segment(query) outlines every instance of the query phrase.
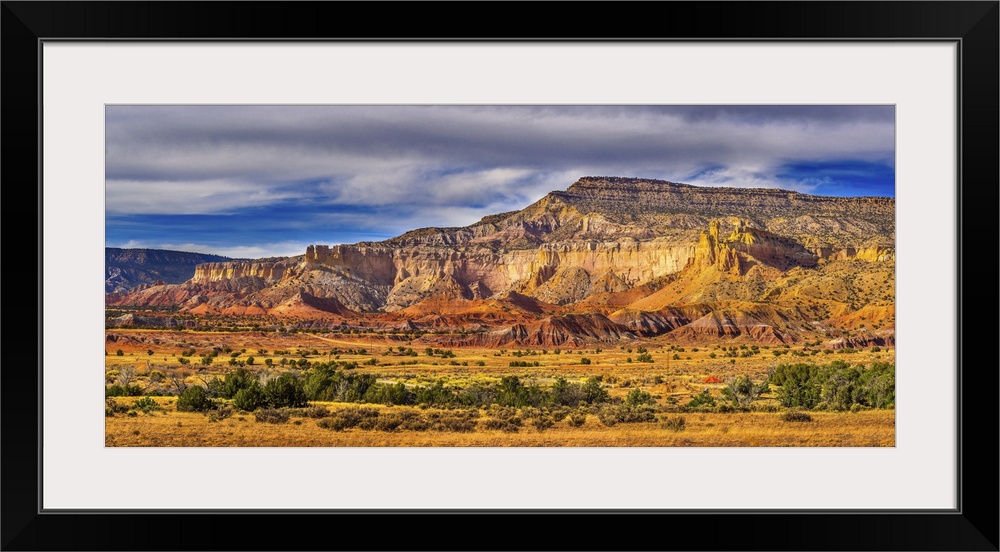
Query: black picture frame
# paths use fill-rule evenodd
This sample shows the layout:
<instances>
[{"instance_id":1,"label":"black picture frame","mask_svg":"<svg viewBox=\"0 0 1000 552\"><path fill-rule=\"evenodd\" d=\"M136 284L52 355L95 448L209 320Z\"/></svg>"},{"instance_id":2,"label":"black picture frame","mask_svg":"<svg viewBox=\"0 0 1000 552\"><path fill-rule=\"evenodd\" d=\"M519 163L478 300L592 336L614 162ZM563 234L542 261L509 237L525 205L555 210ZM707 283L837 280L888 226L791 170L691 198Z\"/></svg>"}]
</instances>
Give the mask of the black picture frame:
<instances>
[{"instance_id":1,"label":"black picture frame","mask_svg":"<svg viewBox=\"0 0 1000 552\"><path fill-rule=\"evenodd\" d=\"M998 127L1000 2L737 2L561 3L548 6L558 12L573 11L573 18L553 21L539 3L351 3L297 2L4 2L0 14L2 90L2 182L7 193L5 251L7 292L4 306L2 412L2 546L4 550L115 550L498 549L659 550L998 550L998 379L995 326L977 322L976 313L998 306ZM40 509L41 262L43 202L41 180L41 43L47 40L206 40L569 40L818 41L837 40L950 41L959 44L958 115L958 328L941 328L956 333L958 346L958 506L955 510L847 511L401 511L171 511L46 512ZM395 21L417 22L406 36L385 37L387 11ZM35 243L23 237L32 211L37 212ZM109 492L143 492L143 487L117 486L109 472ZM200 492L182 484L156 492ZM470 26L459 29L452 24L455 16ZM759 492L767 492L769 482L760 482Z\"/></svg>"}]
</instances>

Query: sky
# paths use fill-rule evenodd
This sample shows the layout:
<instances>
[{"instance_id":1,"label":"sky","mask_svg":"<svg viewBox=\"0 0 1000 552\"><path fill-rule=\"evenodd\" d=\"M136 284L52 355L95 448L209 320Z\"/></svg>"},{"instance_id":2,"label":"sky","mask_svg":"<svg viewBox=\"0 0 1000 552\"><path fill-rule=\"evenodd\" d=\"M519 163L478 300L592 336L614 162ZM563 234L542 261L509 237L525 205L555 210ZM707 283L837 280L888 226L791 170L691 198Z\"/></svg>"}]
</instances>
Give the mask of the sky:
<instances>
[{"instance_id":1,"label":"sky","mask_svg":"<svg viewBox=\"0 0 1000 552\"><path fill-rule=\"evenodd\" d=\"M106 106L106 246L169 249L247 258L302 255L307 245L383 240L416 228L466 226L487 215L524 208L553 190L565 190L582 176L616 176L659 179L701 186L782 188L817 195L895 197L894 106L775 105L739 106L397 106L381 105L363 106Z\"/></svg>"}]
</instances>

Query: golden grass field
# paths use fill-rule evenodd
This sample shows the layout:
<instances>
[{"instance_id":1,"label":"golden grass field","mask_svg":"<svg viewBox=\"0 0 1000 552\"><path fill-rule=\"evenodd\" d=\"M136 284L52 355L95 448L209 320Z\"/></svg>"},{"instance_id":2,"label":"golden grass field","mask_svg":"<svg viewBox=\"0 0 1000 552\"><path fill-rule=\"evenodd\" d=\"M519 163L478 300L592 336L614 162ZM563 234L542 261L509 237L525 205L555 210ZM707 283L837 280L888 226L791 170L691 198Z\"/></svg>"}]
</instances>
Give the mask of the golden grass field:
<instances>
[{"instance_id":1,"label":"golden grass field","mask_svg":"<svg viewBox=\"0 0 1000 552\"><path fill-rule=\"evenodd\" d=\"M773 394L761 397L750 412L679 412L679 407L706 388L717 397L724 383L704 383L709 376L724 380L742 374L760 382L777 363L846 361L850 363L895 362L893 349L833 355L798 345L787 348L758 346L758 355L724 358L727 347L736 347L734 354L750 354L750 347L728 342L710 345L675 345L656 340L613 347L607 345L576 349L519 349L451 349L455 357L426 356L424 349L435 345L399 336L375 336L111 329L106 331L106 383L114 382L116 372L133 371L135 384L147 389L163 384L150 381L155 372L180 374L189 385L199 385L232 369L227 361L255 359L248 369L276 373L289 370L305 351L308 361L354 361L360 365L352 372L374 374L380 382L424 386L443 379L447 385L465 386L475 383L496 383L502 376L515 375L527 384L550 385L558 376L577 382L599 374L612 398L623 398L636 387L651 394L659 411L656 421L605 425L591 409L564 407L550 427L535 428L532 418L554 412L515 411L522 424L516 432L486 429L483 421L500 416L494 407L465 412L479 422L472 432L401 429L389 430L353 428L338 430L320 427L318 420L293 410L287 423L257 422L253 413L235 412L228 418L212 420L207 414L176 411L177 396L153 397L162 410L122 412L106 418L106 446L203 447L306 447L317 446L362 447L414 446L509 447L565 446L572 447L887 447L895 446L895 410L809 411L812 421L785 421ZM334 411L361 407L378 409L378 414L430 419L450 413L434 408L311 402ZM219 354L209 366L199 366L198 358L214 348L229 348L232 352ZM638 362L639 346L645 348L654 362ZM583 425L571 427L569 413L585 416ZM140 397L114 397L123 409ZM182 351L195 350L188 365L181 365ZM417 350L419 356L404 356L398 348ZM527 362L529 366L511 367L510 362ZM378 365L364 365L374 357ZM786 350L779 358L774 350ZM676 427L682 416L683 428Z\"/></svg>"}]
</instances>

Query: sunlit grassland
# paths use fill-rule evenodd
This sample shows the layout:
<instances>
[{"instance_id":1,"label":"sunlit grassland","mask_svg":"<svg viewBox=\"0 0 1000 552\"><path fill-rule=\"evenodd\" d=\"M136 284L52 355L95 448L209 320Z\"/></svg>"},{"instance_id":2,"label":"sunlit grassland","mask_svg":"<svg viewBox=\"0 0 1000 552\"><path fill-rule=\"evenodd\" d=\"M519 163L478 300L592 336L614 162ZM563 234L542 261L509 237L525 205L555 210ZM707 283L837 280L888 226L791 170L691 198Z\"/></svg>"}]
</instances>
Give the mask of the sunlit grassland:
<instances>
[{"instance_id":1,"label":"sunlit grassland","mask_svg":"<svg viewBox=\"0 0 1000 552\"><path fill-rule=\"evenodd\" d=\"M259 423L248 413L238 413L227 419L214 422L201 413L176 412L169 403L173 399L160 397L157 401L164 405L165 411L107 418L105 446L256 447L388 447L393 446L526 447L549 446L578 447L660 447L683 446L708 447L894 447L894 410L872 410L857 412L812 412L813 422L785 422L780 413L760 412L666 414L666 418L684 417L684 430L676 431L656 422L604 426L595 415L588 415L583 427L570 427L567 418L540 432L527 423L516 433L478 428L470 433L398 430L389 432L354 428L338 431L321 428L315 419L294 416L285 424ZM380 407L378 411L422 411L411 407ZM357 405L322 403L333 410ZM489 418L489 411L482 411L480 420ZM131 402L130 398L122 398L123 403Z\"/></svg>"},{"instance_id":2,"label":"sunlit grassland","mask_svg":"<svg viewBox=\"0 0 1000 552\"><path fill-rule=\"evenodd\" d=\"M474 432L397 429L387 431L354 427L338 430L321 427L316 419L294 412L286 423L257 422L254 414L236 410L228 418L213 420L204 413L176 411L177 396L153 397L163 410L117 414L106 418L106 446L372 447L407 446L529 447L542 446L595 447L789 447L882 447L895 445L895 410L812 411L808 422L785 421L773 394L764 395L749 412L683 412L681 407L706 388L717 397L726 383L705 383L710 376L725 381L742 374L760 382L778 363L844 361L850 363L895 362L893 349L830 354L809 346L759 346L755 354L738 343L683 345L661 340L631 342L617 346L599 345L577 348L445 348L426 341L389 336L326 336L247 332L205 332L115 329L105 332L115 340L106 342L105 381L110 384L116 372L133 369L136 384L145 390L168 388L154 373L179 374L187 385L202 385L239 365L258 373L302 372L306 367L298 362L356 362L351 373L372 374L385 383L402 383L411 389L440 382L456 387L495 383L505 376L517 376L525 383L547 387L559 378L580 382L597 375L612 399L622 399L636 388L651 394L658 413L655 421L605 425L592 408L567 408L560 419L541 429L534 426L529 413L517 412L523 423L516 432L488 429L484 421L497 417L492 408L479 408ZM379 414L409 412L425 417L436 412L447 416L450 410L434 408L310 402L334 410L362 407L379 409ZM570 426L569 412L586 417L579 427ZM139 397L116 397L117 402L128 406ZM669 427L666 421L684 418L683 428ZM200 359L215 350L217 355L207 366ZM746 356L724 357L731 346ZM641 349L653 362L639 361Z\"/></svg>"}]
</instances>

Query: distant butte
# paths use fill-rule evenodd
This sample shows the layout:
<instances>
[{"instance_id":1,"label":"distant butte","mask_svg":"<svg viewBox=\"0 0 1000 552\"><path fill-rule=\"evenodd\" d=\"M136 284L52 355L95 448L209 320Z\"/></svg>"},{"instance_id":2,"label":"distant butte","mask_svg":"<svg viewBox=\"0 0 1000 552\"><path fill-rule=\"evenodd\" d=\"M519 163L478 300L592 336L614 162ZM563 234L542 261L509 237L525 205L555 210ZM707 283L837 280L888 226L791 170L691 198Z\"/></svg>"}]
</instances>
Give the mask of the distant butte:
<instances>
[{"instance_id":1,"label":"distant butte","mask_svg":"<svg viewBox=\"0 0 1000 552\"><path fill-rule=\"evenodd\" d=\"M584 176L564 191L554 191L522 210L493 215L463 228L420 228L387 240L346 245L310 245L301 257L200 263L186 282L139 286L106 294L106 305L176 307L180 312L275 316L305 324L364 323L369 327L411 331L457 331L439 336L441 343L499 346L580 344L665 335L682 342L724 338L746 342L789 343L822 339L834 345L891 344L894 340L895 201L891 197L819 197L787 190L701 187L650 179ZM839 339L846 330L856 330L850 339ZM137 324L133 316L122 325Z\"/></svg>"}]
</instances>

